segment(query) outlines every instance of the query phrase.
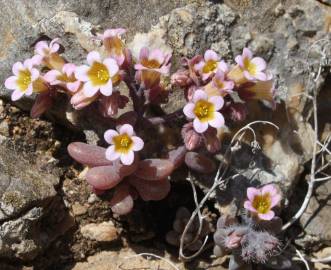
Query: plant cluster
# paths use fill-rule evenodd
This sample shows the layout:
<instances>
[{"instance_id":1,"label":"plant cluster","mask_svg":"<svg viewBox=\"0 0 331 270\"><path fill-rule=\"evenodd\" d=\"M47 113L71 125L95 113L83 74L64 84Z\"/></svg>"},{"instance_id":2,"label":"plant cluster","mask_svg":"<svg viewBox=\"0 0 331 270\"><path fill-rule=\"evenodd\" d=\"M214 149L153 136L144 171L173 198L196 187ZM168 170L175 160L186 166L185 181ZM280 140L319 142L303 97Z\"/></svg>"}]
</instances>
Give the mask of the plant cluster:
<instances>
[{"instance_id":1,"label":"plant cluster","mask_svg":"<svg viewBox=\"0 0 331 270\"><path fill-rule=\"evenodd\" d=\"M59 39L55 39L50 42L40 41L35 45L35 54L32 58L14 64L12 68L13 75L5 81L5 87L13 91L11 97L13 102L25 96L37 95L31 111L31 117L38 117L51 108L57 95L67 95L74 110L80 110L88 106L97 106L101 115L109 120L109 128L104 134L104 141L109 144L108 148L79 142L70 143L67 150L73 159L88 167L86 179L95 193L101 194L111 189L112 195L110 206L113 212L122 215L129 213L134 205L134 200L139 197L144 201L165 199L170 190L169 178L175 169L185 163L189 169L208 174L214 172L217 167L211 156L221 150L221 134L227 123L235 123L245 120L249 112L247 104L253 100L261 100L274 106L274 92L272 75L268 72L266 63L261 57L254 57L249 48L244 48L241 55L236 56L233 63L226 63L214 50L208 50L202 55L182 59L180 68L170 76L171 54L164 53L159 49L141 48L139 57L135 58L120 36L126 33L124 29L107 29L103 34L99 34L94 38L100 40L103 46L96 51L88 52L85 65L70 64L61 54ZM253 215L240 223L221 216L215 233L216 251L232 251L235 259L239 253L244 262L264 262L267 258L278 246L279 242L270 230L265 229L260 221L271 222L275 220L273 209L279 202L280 197L274 186L266 186L261 189L248 188L247 193L248 199L243 206ZM176 145L157 144L157 148L150 143L152 135L158 136L159 127L170 125L173 120L187 118L181 128ZM168 96L171 91L184 91L187 104L179 110L169 114L163 112L160 104L168 102ZM189 216L188 210L180 209L177 215L173 230L167 237L169 241L178 244L178 236L182 233ZM118 116L119 110L128 106L130 99L134 109ZM119 88L119 84L125 84L129 94L125 95ZM154 112L161 112L157 116Z\"/></svg>"},{"instance_id":2,"label":"plant cluster","mask_svg":"<svg viewBox=\"0 0 331 270\"><path fill-rule=\"evenodd\" d=\"M214 237L215 246L214 249L214 255L221 256L228 252L232 254L229 266L229 270L241 269L242 266L250 267L251 263L258 263L263 264L267 262L272 256L276 254L280 245L277 235L281 232L282 222L280 218L275 216L275 212L271 209L278 206L281 200L281 196L274 185L270 184L259 189L251 187L247 189L247 199L244 203L244 208L248 211L243 215L240 224L236 218L228 216L221 216L217 223L217 228Z\"/></svg>"}]
</instances>

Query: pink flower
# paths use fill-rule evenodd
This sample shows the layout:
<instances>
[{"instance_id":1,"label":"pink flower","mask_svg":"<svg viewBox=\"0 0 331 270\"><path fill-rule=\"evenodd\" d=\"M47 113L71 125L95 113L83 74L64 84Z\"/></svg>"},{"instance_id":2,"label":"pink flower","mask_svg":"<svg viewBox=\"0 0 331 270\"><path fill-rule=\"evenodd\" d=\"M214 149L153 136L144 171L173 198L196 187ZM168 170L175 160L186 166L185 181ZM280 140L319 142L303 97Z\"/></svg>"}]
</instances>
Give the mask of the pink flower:
<instances>
[{"instance_id":1,"label":"pink flower","mask_svg":"<svg viewBox=\"0 0 331 270\"><path fill-rule=\"evenodd\" d=\"M193 94L192 102L190 102L184 107L183 111L186 116L191 119L194 119L193 124L194 130L199 133L202 133L206 131L209 125L215 128L218 128L224 125L224 118L222 114L217 111L222 108L224 104L224 99L220 96L213 96L209 98L207 94L202 90L200 89L195 91L194 96Z\"/></svg>"},{"instance_id":2,"label":"pink flower","mask_svg":"<svg viewBox=\"0 0 331 270\"><path fill-rule=\"evenodd\" d=\"M95 95L99 91L106 96L111 96L113 89L113 82L116 82L118 80L117 75L119 68L115 60L111 58L107 58L102 61L99 53L95 51L91 51L87 56L87 61L89 65L83 65L76 68L75 75L78 80L84 82L83 89L84 93L87 97L91 97Z\"/></svg>"},{"instance_id":3,"label":"pink flower","mask_svg":"<svg viewBox=\"0 0 331 270\"><path fill-rule=\"evenodd\" d=\"M264 71L266 68L266 62L260 57L253 57L252 53L248 48L244 48L243 51L242 55L240 55L236 56L235 60L236 62L243 71L243 73L246 79L252 81L258 80L263 81L270 79Z\"/></svg>"},{"instance_id":4,"label":"pink flower","mask_svg":"<svg viewBox=\"0 0 331 270\"><path fill-rule=\"evenodd\" d=\"M228 68L225 62L220 60L220 58L215 51L211 50L207 50L204 55L204 59L195 65L195 69L201 74L203 80L207 80L208 78L214 74L215 74L218 69L222 70L225 74L228 70Z\"/></svg>"},{"instance_id":5,"label":"pink flower","mask_svg":"<svg viewBox=\"0 0 331 270\"><path fill-rule=\"evenodd\" d=\"M150 88L154 86L159 83L161 74L168 75L170 71L170 66L169 62L172 54L164 54L161 50L157 49L153 50L150 52L148 48L145 47L141 49L139 57L139 62L135 66L135 68L138 72L138 79L144 84L146 88Z\"/></svg>"},{"instance_id":6,"label":"pink flower","mask_svg":"<svg viewBox=\"0 0 331 270\"><path fill-rule=\"evenodd\" d=\"M25 95L29 96L33 93L34 89L33 83L39 78L39 71L33 67L35 63L33 59L28 59L24 61L24 63L20 62L16 62L12 67L12 71L14 75L6 79L5 83L5 87L9 89L14 91L11 96L12 101L16 101Z\"/></svg>"},{"instance_id":7,"label":"pink flower","mask_svg":"<svg viewBox=\"0 0 331 270\"><path fill-rule=\"evenodd\" d=\"M121 39L120 36L124 34L126 30L122 28L119 28L115 29L108 29L102 34L98 34L98 37L103 40L103 44L109 54L110 57L114 58L117 62L117 63L120 67L123 63L125 59L124 48L124 44Z\"/></svg>"},{"instance_id":8,"label":"pink flower","mask_svg":"<svg viewBox=\"0 0 331 270\"><path fill-rule=\"evenodd\" d=\"M57 70L51 70L47 72L44 76L44 79L51 85L60 85L65 87L70 91L73 93L77 92L81 84L81 82L76 80L75 75L76 65L75 65L71 63L66 63L63 67L61 72Z\"/></svg>"},{"instance_id":9,"label":"pink flower","mask_svg":"<svg viewBox=\"0 0 331 270\"><path fill-rule=\"evenodd\" d=\"M232 90L234 87L234 82L225 78L225 73L220 69L218 69L215 75L212 80L212 86L216 88L221 92L232 92Z\"/></svg>"},{"instance_id":10,"label":"pink flower","mask_svg":"<svg viewBox=\"0 0 331 270\"><path fill-rule=\"evenodd\" d=\"M266 185L262 187L263 188L258 189L251 187L247 189L247 196L248 200L246 200L244 204L244 208L255 214L262 220L272 220L276 214L271 209L277 205L281 201L281 196L275 186L271 184Z\"/></svg>"},{"instance_id":11,"label":"pink flower","mask_svg":"<svg viewBox=\"0 0 331 270\"><path fill-rule=\"evenodd\" d=\"M121 162L125 165L129 165L133 163L134 159L134 151L140 151L144 146L144 142L140 137L136 137L132 126L128 124L125 124L118 128L118 132L114 130L107 130L104 135L104 138L108 144L113 144L107 148L106 153L106 158L111 161L116 160L120 158Z\"/></svg>"},{"instance_id":12,"label":"pink flower","mask_svg":"<svg viewBox=\"0 0 331 270\"><path fill-rule=\"evenodd\" d=\"M39 41L35 46L35 50L36 54L41 56L42 57L47 57L54 53L58 52L60 45L57 43L59 39L58 38L54 38L48 45L48 42L46 41Z\"/></svg>"}]
</instances>

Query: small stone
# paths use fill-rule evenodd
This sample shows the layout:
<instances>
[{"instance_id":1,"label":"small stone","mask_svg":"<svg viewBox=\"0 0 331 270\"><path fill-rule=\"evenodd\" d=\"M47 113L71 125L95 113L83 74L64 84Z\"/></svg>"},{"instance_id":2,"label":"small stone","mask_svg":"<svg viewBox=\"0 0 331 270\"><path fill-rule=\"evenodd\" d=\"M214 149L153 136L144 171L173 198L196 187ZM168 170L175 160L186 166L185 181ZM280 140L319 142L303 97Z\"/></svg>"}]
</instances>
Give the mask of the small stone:
<instances>
[{"instance_id":1,"label":"small stone","mask_svg":"<svg viewBox=\"0 0 331 270\"><path fill-rule=\"evenodd\" d=\"M110 242L118 239L118 235L117 230L113 222L109 221L107 222L103 222L98 224L96 223L91 223L83 226L80 230L81 234L86 238L100 242Z\"/></svg>"},{"instance_id":2,"label":"small stone","mask_svg":"<svg viewBox=\"0 0 331 270\"><path fill-rule=\"evenodd\" d=\"M84 206L78 203L74 203L76 204L72 205L72 211L74 215L75 216L79 216L85 214L87 211L87 207Z\"/></svg>"},{"instance_id":3,"label":"small stone","mask_svg":"<svg viewBox=\"0 0 331 270\"><path fill-rule=\"evenodd\" d=\"M0 134L4 136L8 136L7 137L10 135L9 132L9 126L7 121L1 121L0 126Z\"/></svg>"},{"instance_id":4,"label":"small stone","mask_svg":"<svg viewBox=\"0 0 331 270\"><path fill-rule=\"evenodd\" d=\"M98 196L94 193L90 194L90 195L88 199L88 203L91 204L92 204L99 200Z\"/></svg>"}]
</instances>

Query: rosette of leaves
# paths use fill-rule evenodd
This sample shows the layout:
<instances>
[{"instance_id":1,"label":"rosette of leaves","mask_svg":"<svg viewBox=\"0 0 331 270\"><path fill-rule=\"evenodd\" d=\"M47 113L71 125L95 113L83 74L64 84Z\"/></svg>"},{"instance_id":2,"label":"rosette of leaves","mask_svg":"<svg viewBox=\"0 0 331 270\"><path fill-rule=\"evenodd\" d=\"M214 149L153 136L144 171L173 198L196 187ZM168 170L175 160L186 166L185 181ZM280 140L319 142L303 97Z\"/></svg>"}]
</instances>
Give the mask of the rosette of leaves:
<instances>
[{"instance_id":1,"label":"rosette of leaves","mask_svg":"<svg viewBox=\"0 0 331 270\"><path fill-rule=\"evenodd\" d=\"M252 264L261 264L269 267L270 262L274 262L277 261L280 242L276 235L280 232L282 224L281 219L277 217L269 221L262 221L246 217L242 219L242 224L239 224L236 219L228 216L221 216L217 223L217 228L214 237L215 246L214 249L214 254L217 256L222 256L229 253L231 254L229 265L229 269L231 270L252 269ZM288 263L284 263L282 268L279 263L277 269L288 269L283 267L288 266Z\"/></svg>"},{"instance_id":2,"label":"rosette of leaves","mask_svg":"<svg viewBox=\"0 0 331 270\"><path fill-rule=\"evenodd\" d=\"M199 231L199 221L197 217L196 217L189 228L185 235L184 242L185 248L192 251L196 251L200 249L203 244L204 239L206 235L210 234L210 224L206 220L202 220L202 227L201 231L196 240L195 239ZM173 229L167 233L166 237L166 241L171 245L179 247L181 238L185 228L191 216L190 211L184 207L179 207L176 213L175 219L173 223Z\"/></svg>"},{"instance_id":3,"label":"rosette of leaves","mask_svg":"<svg viewBox=\"0 0 331 270\"><path fill-rule=\"evenodd\" d=\"M118 160L113 162L106 159L105 154L106 148L79 142L73 142L68 147L68 151L71 157L80 163L88 167L86 175L86 180L92 187L95 193L100 194L108 190L113 190L113 195L110 204L112 211L117 214L122 215L129 213L132 209L134 204L134 200L139 197L145 201L155 201L164 199L170 191L170 186L169 177L173 171L183 163L186 151L183 146L170 151L167 158L161 159L156 158L140 160L137 155L132 165L124 165Z\"/></svg>"}]
</instances>

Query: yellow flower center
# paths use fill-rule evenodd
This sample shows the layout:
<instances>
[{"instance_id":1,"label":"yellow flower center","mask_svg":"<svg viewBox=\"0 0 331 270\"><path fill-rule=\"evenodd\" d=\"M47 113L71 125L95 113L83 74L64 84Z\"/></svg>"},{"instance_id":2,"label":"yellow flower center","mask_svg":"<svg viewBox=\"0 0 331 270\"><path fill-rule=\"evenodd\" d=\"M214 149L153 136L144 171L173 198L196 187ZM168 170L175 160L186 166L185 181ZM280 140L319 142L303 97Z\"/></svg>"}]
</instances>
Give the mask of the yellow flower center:
<instances>
[{"instance_id":1,"label":"yellow flower center","mask_svg":"<svg viewBox=\"0 0 331 270\"><path fill-rule=\"evenodd\" d=\"M194 113L198 118L201 122L205 122L213 119L214 113L214 105L211 103L205 100L200 100L196 102L194 110Z\"/></svg>"},{"instance_id":2,"label":"yellow flower center","mask_svg":"<svg viewBox=\"0 0 331 270\"><path fill-rule=\"evenodd\" d=\"M245 58L243 62L244 66L244 67L250 74L255 75L256 73L256 65L249 60L251 59Z\"/></svg>"},{"instance_id":3,"label":"yellow flower center","mask_svg":"<svg viewBox=\"0 0 331 270\"><path fill-rule=\"evenodd\" d=\"M23 70L20 70L18 75L17 84L20 91L25 92L30 84L32 80L31 77L31 72L27 69Z\"/></svg>"},{"instance_id":4,"label":"yellow flower center","mask_svg":"<svg viewBox=\"0 0 331 270\"><path fill-rule=\"evenodd\" d=\"M141 64L145 67L153 69L154 68L159 68L161 64L156 60L154 59L148 60L150 59L143 59L141 62Z\"/></svg>"},{"instance_id":5,"label":"yellow flower center","mask_svg":"<svg viewBox=\"0 0 331 270\"><path fill-rule=\"evenodd\" d=\"M125 133L126 134L121 134L117 136L113 137L113 141L115 146L115 151L117 152L124 153L128 153L130 150L132 146L133 142L130 136Z\"/></svg>"},{"instance_id":6,"label":"yellow flower center","mask_svg":"<svg viewBox=\"0 0 331 270\"><path fill-rule=\"evenodd\" d=\"M202 71L204 72L202 73L208 73L213 71L216 70L217 66L217 62L213 60L210 60L206 62L204 66Z\"/></svg>"},{"instance_id":7,"label":"yellow flower center","mask_svg":"<svg viewBox=\"0 0 331 270\"><path fill-rule=\"evenodd\" d=\"M257 210L257 212L261 214L265 214L270 210L271 206L271 198L269 193L267 193L267 194L255 196L253 201L252 203L253 207Z\"/></svg>"},{"instance_id":8,"label":"yellow flower center","mask_svg":"<svg viewBox=\"0 0 331 270\"><path fill-rule=\"evenodd\" d=\"M104 64L98 62L94 62L91 67L89 71L88 70L88 75L91 81L94 86L102 85L106 84L109 80L110 79L110 75L107 68Z\"/></svg>"}]
</instances>

